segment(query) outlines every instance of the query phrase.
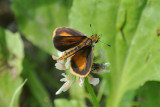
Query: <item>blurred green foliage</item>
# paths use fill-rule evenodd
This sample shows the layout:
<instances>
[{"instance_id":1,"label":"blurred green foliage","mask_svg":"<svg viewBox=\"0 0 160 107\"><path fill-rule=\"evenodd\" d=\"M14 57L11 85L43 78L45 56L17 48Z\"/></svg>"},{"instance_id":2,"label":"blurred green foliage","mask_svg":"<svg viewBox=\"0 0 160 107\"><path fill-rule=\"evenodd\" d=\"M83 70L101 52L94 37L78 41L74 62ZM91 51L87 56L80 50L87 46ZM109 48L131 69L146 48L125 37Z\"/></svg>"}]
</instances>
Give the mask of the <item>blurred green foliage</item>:
<instances>
[{"instance_id":1,"label":"blurred green foliage","mask_svg":"<svg viewBox=\"0 0 160 107\"><path fill-rule=\"evenodd\" d=\"M137 90L137 94L138 98L137 100L140 102L139 105L141 107L148 107L153 106L151 107L156 107L160 105L159 98L160 100L160 90L159 92L160 88L159 86L160 84L159 82L150 82L152 81L148 82L145 84L144 85L144 86L139 88L139 90Z\"/></svg>"},{"instance_id":2,"label":"blurred green foliage","mask_svg":"<svg viewBox=\"0 0 160 107\"><path fill-rule=\"evenodd\" d=\"M20 92L20 90L16 95L13 94L15 93L17 88L19 87L22 82L22 77L21 79L20 74L22 70L22 63L24 55L23 46L23 44L20 36L19 33L14 34L7 30L0 28L0 102L0 107L9 107L12 102L12 97L14 97L15 96L13 106L14 104L14 107L18 107L19 103L18 100Z\"/></svg>"},{"instance_id":3,"label":"blurred green foliage","mask_svg":"<svg viewBox=\"0 0 160 107\"><path fill-rule=\"evenodd\" d=\"M98 99L97 100L100 106L113 107L159 107L160 105L159 101L160 83L160 38L157 33L160 29L160 1L156 0L79 0L33 0L11 0L12 4L12 8L18 27L18 33L14 34L5 29L0 28L0 107L8 107L17 88L23 85L22 80L27 78L29 80L25 83L20 97L20 90L14 100L13 107L23 106L32 107L38 106L39 107L50 107L54 106L59 107L64 107L64 105L71 107L83 107L96 105L92 100ZM53 54L56 55L57 53L52 43L52 36L54 28L65 26L74 28L90 36L92 33L89 27L92 23L93 32L101 36L100 40L111 45L111 47L106 46L100 42L96 44L96 47L94 52L95 56L102 54L104 58L97 62L111 62L110 70L111 72L106 74L100 75L101 81L100 85L96 87L93 87L94 91L97 96L91 95L97 98L92 98L84 88L80 88L77 83L72 86L70 90L58 96L54 95L61 85L60 81L62 71L59 71L54 68L54 61L49 57ZM146 82L148 81L155 81L153 82Z\"/></svg>"}]
</instances>

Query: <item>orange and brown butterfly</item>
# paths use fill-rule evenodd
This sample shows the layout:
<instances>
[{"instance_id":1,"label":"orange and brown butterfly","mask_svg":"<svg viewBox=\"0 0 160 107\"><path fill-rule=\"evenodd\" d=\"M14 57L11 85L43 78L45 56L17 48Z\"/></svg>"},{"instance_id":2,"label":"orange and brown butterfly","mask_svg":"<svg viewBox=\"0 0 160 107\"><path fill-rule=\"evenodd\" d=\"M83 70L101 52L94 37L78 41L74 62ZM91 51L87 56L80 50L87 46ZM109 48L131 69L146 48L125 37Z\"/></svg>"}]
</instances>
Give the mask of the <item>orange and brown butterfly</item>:
<instances>
[{"instance_id":1,"label":"orange and brown butterfly","mask_svg":"<svg viewBox=\"0 0 160 107\"><path fill-rule=\"evenodd\" d=\"M74 74L80 77L85 77L90 73L92 65L93 59L93 44L98 42L99 38L97 35L93 35L90 37L89 38L82 33L78 31L68 27L59 27L54 30L53 37L53 43L55 48L60 51L63 52L65 51L65 54L58 58L57 60L59 61L64 59L68 59L66 58L71 57L70 64L70 68L73 74ZM66 52L66 50L67 50L69 51Z\"/></svg>"}]
</instances>

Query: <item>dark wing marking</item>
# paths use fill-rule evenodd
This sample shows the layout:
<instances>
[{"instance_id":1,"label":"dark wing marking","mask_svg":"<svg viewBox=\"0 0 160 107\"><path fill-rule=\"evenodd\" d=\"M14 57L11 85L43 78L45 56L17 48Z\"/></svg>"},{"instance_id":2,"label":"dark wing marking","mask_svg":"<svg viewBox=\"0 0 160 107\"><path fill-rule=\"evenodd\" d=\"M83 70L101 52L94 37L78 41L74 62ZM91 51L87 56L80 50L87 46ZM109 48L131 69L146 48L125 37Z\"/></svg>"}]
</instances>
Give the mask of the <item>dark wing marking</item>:
<instances>
[{"instance_id":1,"label":"dark wing marking","mask_svg":"<svg viewBox=\"0 0 160 107\"><path fill-rule=\"evenodd\" d=\"M71 65L71 71L76 75L81 77L85 77L90 73L93 59L93 53L92 46L87 46L89 47L85 47L78 51L75 55L71 57L71 63L70 61Z\"/></svg>"},{"instance_id":2,"label":"dark wing marking","mask_svg":"<svg viewBox=\"0 0 160 107\"><path fill-rule=\"evenodd\" d=\"M56 36L53 40L54 45L56 49L60 51L64 51L68 49L72 48L80 44L86 37L84 36Z\"/></svg>"}]
</instances>

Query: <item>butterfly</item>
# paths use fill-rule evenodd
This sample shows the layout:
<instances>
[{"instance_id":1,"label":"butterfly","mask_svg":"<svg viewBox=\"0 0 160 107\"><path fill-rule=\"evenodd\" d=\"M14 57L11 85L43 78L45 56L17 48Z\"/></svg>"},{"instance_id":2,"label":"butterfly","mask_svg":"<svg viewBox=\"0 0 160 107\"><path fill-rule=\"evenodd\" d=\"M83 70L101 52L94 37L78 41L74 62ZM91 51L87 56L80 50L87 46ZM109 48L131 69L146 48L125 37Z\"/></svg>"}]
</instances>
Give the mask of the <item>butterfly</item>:
<instances>
[{"instance_id":1,"label":"butterfly","mask_svg":"<svg viewBox=\"0 0 160 107\"><path fill-rule=\"evenodd\" d=\"M54 47L58 50L62 52L66 52L60 57L59 57L57 61L63 60L64 59L68 59L66 58L71 57L70 64L70 68L73 74L80 77L85 77L90 73L93 61L93 44L98 42L99 38L100 39L97 35L93 35L90 37L85 36L84 34L78 31L68 27L59 27L54 30L53 37L53 41Z\"/></svg>"}]
</instances>

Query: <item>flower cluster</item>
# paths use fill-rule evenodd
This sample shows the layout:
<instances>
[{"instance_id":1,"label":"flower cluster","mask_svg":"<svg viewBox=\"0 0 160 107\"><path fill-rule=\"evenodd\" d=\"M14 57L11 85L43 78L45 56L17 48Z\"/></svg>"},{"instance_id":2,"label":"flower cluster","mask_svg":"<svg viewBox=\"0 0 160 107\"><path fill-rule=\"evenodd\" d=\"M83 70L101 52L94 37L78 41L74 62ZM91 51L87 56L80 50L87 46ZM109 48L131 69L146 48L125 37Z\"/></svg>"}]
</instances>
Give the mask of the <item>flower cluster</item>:
<instances>
[{"instance_id":1,"label":"flower cluster","mask_svg":"<svg viewBox=\"0 0 160 107\"><path fill-rule=\"evenodd\" d=\"M63 74L61 75L65 77L60 80L61 82L65 82L62 86L56 93L56 95L61 94L59 93L64 92L68 90L72 85L75 81L76 80L76 76L71 72L71 73L67 75L65 73L61 73ZM92 71L95 73L101 73L110 72L110 70L109 70L104 69L110 65L110 63L105 63L99 64L93 63L92 67ZM63 60L57 61L57 63L55 65L57 69L61 70L65 70L69 69L70 58L65 59L67 60ZM99 78L95 78L91 75L89 73L88 78L88 82L94 86L95 86L100 83L98 82L100 81ZM84 82L84 78L83 77L79 77L79 82L78 82L80 87L82 87ZM58 50L58 56L60 57L61 56L65 53L63 52L59 52ZM58 57L54 56L52 56L53 60L57 60L58 58Z\"/></svg>"}]
</instances>

